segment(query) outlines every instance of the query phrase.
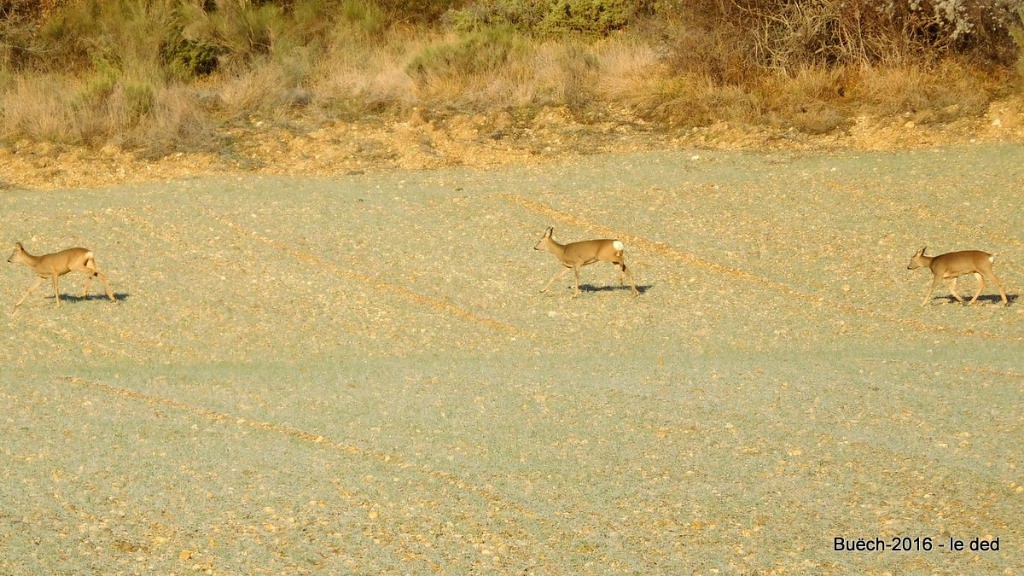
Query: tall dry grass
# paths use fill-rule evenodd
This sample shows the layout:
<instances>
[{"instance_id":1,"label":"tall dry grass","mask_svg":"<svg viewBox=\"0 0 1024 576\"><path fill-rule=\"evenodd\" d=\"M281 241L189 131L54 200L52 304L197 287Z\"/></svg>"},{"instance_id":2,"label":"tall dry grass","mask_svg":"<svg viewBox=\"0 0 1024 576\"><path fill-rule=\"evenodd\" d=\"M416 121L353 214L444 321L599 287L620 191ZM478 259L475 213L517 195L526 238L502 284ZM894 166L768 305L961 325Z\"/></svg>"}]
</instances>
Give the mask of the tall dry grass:
<instances>
[{"instance_id":1,"label":"tall dry grass","mask_svg":"<svg viewBox=\"0 0 1024 576\"><path fill-rule=\"evenodd\" d=\"M914 115L924 121L942 122L984 111L990 101L1020 84L1021 31L1018 0L1002 0L981 11L986 0L964 0L954 5L938 0L817 0L810 2L735 0L666 0L632 3L621 0L575 0L555 3L483 0L417 0L414 6L389 0L289 0L285 2L237 0L8 0L0 14L0 140L32 139L97 146L112 143L157 155L184 149L216 149L225 145L227 129L254 116L271 122L351 120L370 115L404 114L414 106L451 114L517 109L529 113L545 106L565 106L582 121L623 110L667 126L699 126L721 121L767 125L818 133L844 129L855 115Z\"/></svg>"}]
</instances>

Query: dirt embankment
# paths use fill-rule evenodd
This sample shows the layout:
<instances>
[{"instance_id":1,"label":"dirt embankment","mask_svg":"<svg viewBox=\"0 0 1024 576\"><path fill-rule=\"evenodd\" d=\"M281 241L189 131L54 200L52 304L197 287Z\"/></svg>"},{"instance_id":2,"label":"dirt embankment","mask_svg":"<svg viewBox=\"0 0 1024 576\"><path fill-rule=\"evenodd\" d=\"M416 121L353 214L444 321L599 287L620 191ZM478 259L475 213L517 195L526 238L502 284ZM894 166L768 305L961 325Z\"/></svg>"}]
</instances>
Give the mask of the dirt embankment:
<instances>
[{"instance_id":1,"label":"dirt embankment","mask_svg":"<svg viewBox=\"0 0 1024 576\"><path fill-rule=\"evenodd\" d=\"M970 142L1024 142L1024 99L1014 98L994 102L983 116L964 118L947 124L930 123L928 118L909 115L897 118L857 117L849 129L828 134L812 135L784 129L716 124L702 128L669 129L634 117L627 111L612 111L599 122L580 122L565 108L548 108L528 119L513 114L437 116L416 108L406 118L373 118L358 122L333 122L305 128L293 123L287 127L254 117L246 125L233 127L225 134L233 144L217 152L177 153L155 159L140 151L126 151L110 145L97 149L23 141L0 147L0 188L51 189L100 186L201 176L251 172L269 174L320 176L397 169L425 169L457 165L484 167L506 164L542 162L567 156L663 149L780 150L860 149L867 150L909 149Z\"/></svg>"}]
</instances>

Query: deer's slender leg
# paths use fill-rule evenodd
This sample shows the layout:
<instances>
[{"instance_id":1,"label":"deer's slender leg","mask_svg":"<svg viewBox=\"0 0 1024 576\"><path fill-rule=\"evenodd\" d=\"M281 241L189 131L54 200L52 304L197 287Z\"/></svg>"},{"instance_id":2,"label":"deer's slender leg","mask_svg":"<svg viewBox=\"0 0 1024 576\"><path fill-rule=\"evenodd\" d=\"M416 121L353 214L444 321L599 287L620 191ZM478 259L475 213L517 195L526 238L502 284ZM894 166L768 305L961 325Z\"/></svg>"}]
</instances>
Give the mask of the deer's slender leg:
<instances>
[{"instance_id":1,"label":"deer's slender leg","mask_svg":"<svg viewBox=\"0 0 1024 576\"><path fill-rule=\"evenodd\" d=\"M115 296L111 289L107 278L105 274L97 270L95 273L96 277L98 277L105 289L106 294L111 301L116 301Z\"/></svg>"},{"instance_id":2,"label":"deer's slender leg","mask_svg":"<svg viewBox=\"0 0 1024 576\"><path fill-rule=\"evenodd\" d=\"M571 269L567 267L565 267L555 274L541 290L541 292L546 292L552 283L557 279L561 277Z\"/></svg>"},{"instance_id":3,"label":"deer's slender leg","mask_svg":"<svg viewBox=\"0 0 1024 576\"><path fill-rule=\"evenodd\" d=\"M961 303L964 302L963 298L957 293L956 288L957 278L953 277L948 280L948 288L951 294L955 299Z\"/></svg>"},{"instance_id":4,"label":"deer's slender leg","mask_svg":"<svg viewBox=\"0 0 1024 576\"><path fill-rule=\"evenodd\" d=\"M990 271L991 279L994 280L998 287L1000 292L1001 299L1004 305L1010 305L1007 297L1003 286L1000 280L994 273Z\"/></svg>"},{"instance_id":5,"label":"deer's slender leg","mask_svg":"<svg viewBox=\"0 0 1024 576\"><path fill-rule=\"evenodd\" d=\"M941 276L935 276L929 290L927 292L920 306L926 306L928 303L931 296L938 285L941 281Z\"/></svg>"},{"instance_id":6,"label":"deer's slender leg","mask_svg":"<svg viewBox=\"0 0 1024 576\"><path fill-rule=\"evenodd\" d=\"M14 306L16 308L21 305L26 298L33 292L41 286L45 279L41 277L37 277L33 283L22 297Z\"/></svg>"},{"instance_id":7,"label":"deer's slender leg","mask_svg":"<svg viewBox=\"0 0 1024 576\"><path fill-rule=\"evenodd\" d=\"M61 304L60 302L59 281L59 276L55 275L52 278L52 280L55 297L56 306L59 308Z\"/></svg>"},{"instance_id":8,"label":"deer's slender leg","mask_svg":"<svg viewBox=\"0 0 1024 576\"><path fill-rule=\"evenodd\" d=\"M969 304L974 304L977 299L983 290L985 286L984 278L982 274L976 272L974 275L978 282L978 286Z\"/></svg>"}]
</instances>

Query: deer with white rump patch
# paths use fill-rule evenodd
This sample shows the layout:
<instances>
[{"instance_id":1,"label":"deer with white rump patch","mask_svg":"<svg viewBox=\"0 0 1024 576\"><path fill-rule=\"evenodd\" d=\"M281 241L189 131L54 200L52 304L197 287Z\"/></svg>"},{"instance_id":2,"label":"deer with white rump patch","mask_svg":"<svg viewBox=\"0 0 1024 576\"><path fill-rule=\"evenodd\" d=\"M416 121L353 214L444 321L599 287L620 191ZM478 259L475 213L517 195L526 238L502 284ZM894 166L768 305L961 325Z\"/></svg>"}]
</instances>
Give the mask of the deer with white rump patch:
<instances>
[{"instance_id":1,"label":"deer with white rump patch","mask_svg":"<svg viewBox=\"0 0 1024 576\"><path fill-rule=\"evenodd\" d=\"M915 254L908 265L908 269L915 269L921 267L928 267L933 272L933 281L921 304L923 306L927 305L931 296L935 289L942 280L947 280L950 293L958 302L965 302L955 290L957 278L967 274L972 274L978 279L978 288L969 304L973 304L978 298L985 286L984 277L992 279L998 285L1002 301L1006 306L1010 305L1002 284L993 271L994 255L981 251L976 250L952 252L936 256L925 256L926 247Z\"/></svg>"},{"instance_id":2,"label":"deer with white rump patch","mask_svg":"<svg viewBox=\"0 0 1024 576\"><path fill-rule=\"evenodd\" d=\"M554 275L540 292L546 292L551 283L572 269L575 275L575 287L573 298L579 296L579 268L600 261L610 262L618 268L620 285L624 284L623 275L628 278L635 298L639 294L631 274L627 268L624 259L624 244L618 239L601 239L580 241L562 245L552 239L553 227L549 227L535 246L534 250L544 250L553 254L565 268Z\"/></svg>"},{"instance_id":3,"label":"deer with white rump patch","mask_svg":"<svg viewBox=\"0 0 1024 576\"><path fill-rule=\"evenodd\" d=\"M60 294L58 284L59 277L72 271L78 271L87 274L84 286L83 298L88 296L90 283L93 277L98 277L102 283L110 300L114 301L115 297L109 286L107 277L97 268L93 252L85 248L71 248L55 253L37 256L27 253L19 241L7 262L24 264L31 268L36 276L35 281L24 295L14 306L16 308L48 278L52 279L53 288L57 307L60 308Z\"/></svg>"}]
</instances>

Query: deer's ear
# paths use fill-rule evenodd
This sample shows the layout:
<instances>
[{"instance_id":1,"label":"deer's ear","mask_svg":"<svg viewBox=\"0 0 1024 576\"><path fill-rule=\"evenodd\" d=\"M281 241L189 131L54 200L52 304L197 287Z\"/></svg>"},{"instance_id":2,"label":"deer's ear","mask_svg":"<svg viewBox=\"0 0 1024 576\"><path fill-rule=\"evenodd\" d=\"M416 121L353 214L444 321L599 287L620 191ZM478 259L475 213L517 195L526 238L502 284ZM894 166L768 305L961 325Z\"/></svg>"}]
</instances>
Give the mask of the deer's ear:
<instances>
[{"instance_id":1,"label":"deer's ear","mask_svg":"<svg viewBox=\"0 0 1024 576\"><path fill-rule=\"evenodd\" d=\"M549 227L545 233L546 238L547 237L551 237L553 233L553 227Z\"/></svg>"},{"instance_id":2,"label":"deer's ear","mask_svg":"<svg viewBox=\"0 0 1024 576\"><path fill-rule=\"evenodd\" d=\"M927 246L923 247L919 253L919 254L924 255L925 252L927 247L925 247Z\"/></svg>"}]
</instances>

